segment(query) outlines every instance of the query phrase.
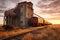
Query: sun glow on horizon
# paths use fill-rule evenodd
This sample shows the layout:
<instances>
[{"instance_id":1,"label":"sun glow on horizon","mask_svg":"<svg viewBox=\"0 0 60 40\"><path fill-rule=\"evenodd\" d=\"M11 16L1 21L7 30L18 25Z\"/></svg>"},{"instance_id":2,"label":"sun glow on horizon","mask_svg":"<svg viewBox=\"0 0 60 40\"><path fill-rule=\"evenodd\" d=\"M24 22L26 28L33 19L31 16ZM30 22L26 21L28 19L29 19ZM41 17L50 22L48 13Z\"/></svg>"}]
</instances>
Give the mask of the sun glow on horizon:
<instances>
[{"instance_id":1,"label":"sun glow on horizon","mask_svg":"<svg viewBox=\"0 0 60 40\"><path fill-rule=\"evenodd\" d=\"M0 17L0 24L3 24L3 17Z\"/></svg>"},{"instance_id":2,"label":"sun glow on horizon","mask_svg":"<svg viewBox=\"0 0 60 40\"><path fill-rule=\"evenodd\" d=\"M60 24L60 20L46 20L49 22L53 24Z\"/></svg>"}]
</instances>

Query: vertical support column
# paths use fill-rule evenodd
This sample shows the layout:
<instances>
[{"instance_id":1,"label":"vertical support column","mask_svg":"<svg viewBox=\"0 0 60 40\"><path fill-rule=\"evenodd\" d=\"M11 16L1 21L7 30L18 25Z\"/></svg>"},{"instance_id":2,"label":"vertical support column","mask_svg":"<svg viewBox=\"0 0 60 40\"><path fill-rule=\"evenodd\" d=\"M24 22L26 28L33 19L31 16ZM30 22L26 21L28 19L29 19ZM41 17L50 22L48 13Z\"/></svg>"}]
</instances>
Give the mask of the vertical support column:
<instances>
[{"instance_id":1,"label":"vertical support column","mask_svg":"<svg viewBox=\"0 0 60 40\"><path fill-rule=\"evenodd\" d=\"M3 24L4 25L6 25L6 19L4 15Z\"/></svg>"},{"instance_id":2,"label":"vertical support column","mask_svg":"<svg viewBox=\"0 0 60 40\"><path fill-rule=\"evenodd\" d=\"M9 17L7 15L7 24L9 24Z\"/></svg>"},{"instance_id":3,"label":"vertical support column","mask_svg":"<svg viewBox=\"0 0 60 40\"><path fill-rule=\"evenodd\" d=\"M43 25L45 25L45 20L43 18Z\"/></svg>"},{"instance_id":4,"label":"vertical support column","mask_svg":"<svg viewBox=\"0 0 60 40\"><path fill-rule=\"evenodd\" d=\"M13 26L13 21L11 16L11 21Z\"/></svg>"},{"instance_id":5,"label":"vertical support column","mask_svg":"<svg viewBox=\"0 0 60 40\"><path fill-rule=\"evenodd\" d=\"M10 16L11 20L11 24L10 22L11 26L13 24L12 21L12 16Z\"/></svg>"},{"instance_id":6,"label":"vertical support column","mask_svg":"<svg viewBox=\"0 0 60 40\"><path fill-rule=\"evenodd\" d=\"M9 15L8 17L8 26L9 24Z\"/></svg>"}]
</instances>

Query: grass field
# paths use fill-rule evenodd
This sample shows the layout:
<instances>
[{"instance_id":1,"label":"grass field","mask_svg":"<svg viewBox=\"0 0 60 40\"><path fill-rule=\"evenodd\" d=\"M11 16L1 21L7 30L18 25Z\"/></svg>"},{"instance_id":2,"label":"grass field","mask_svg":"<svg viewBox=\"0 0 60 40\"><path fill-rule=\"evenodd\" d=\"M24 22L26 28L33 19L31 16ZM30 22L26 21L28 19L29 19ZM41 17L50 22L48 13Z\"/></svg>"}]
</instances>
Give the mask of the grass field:
<instances>
[{"instance_id":1,"label":"grass field","mask_svg":"<svg viewBox=\"0 0 60 40\"><path fill-rule=\"evenodd\" d=\"M21 36L17 37L19 36L15 37L14 37L8 40L60 40L60 24L56 24L54 25L46 25L46 27L44 28L40 28L42 29L35 30L26 34L22 37ZM6 33L6 35L7 35L7 34Z\"/></svg>"},{"instance_id":2,"label":"grass field","mask_svg":"<svg viewBox=\"0 0 60 40\"><path fill-rule=\"evenodd\" d=\"M34 31L25 35L21 40L60 40L60 25L56 25L58 24L54 25L47 26L47 28L42 29Z\"/></svg>"}]
</instances>

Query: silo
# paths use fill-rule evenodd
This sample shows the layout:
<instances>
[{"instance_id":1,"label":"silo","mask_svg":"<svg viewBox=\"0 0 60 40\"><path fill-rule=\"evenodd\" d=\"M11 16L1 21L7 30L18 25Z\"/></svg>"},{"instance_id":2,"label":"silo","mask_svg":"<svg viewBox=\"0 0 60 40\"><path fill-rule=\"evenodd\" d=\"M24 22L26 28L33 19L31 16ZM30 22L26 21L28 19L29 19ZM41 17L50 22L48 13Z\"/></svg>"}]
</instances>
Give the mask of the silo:
<instances>
[{"instance_id":1,"label":"silo","mask_svg":"<svg viewBox=\"0 0 60 40\"><path fill-rule=\"evenodd\" d=\"M23 28L28 27L30 25L28 23L29 19L33 17L33 4L30 2L25 2L27 1L19 3L18 3L17 7L15 9L16 16L17 24L18 25L22 27Z\"/></svg>"}]
</instances>

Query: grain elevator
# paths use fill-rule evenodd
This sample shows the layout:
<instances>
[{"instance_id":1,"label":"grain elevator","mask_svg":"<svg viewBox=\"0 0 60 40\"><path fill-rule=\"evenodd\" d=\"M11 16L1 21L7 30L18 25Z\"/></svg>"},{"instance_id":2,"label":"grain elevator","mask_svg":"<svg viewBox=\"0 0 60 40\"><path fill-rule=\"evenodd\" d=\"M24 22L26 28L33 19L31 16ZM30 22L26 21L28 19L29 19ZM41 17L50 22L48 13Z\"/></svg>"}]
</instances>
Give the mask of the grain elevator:
<instances>
[{"instance_id":1,"label":"grain elevator","mask_svg":"<svg viewBox=\"0 0 60 40\"><path fill-rule=\"evenodd\" d=\"M4 21L5 19L4 23L8 25L14 25L22 27L28 27L29 26L28 22L31 17L33 17L33 4L30 2L25 2L27 1L19 3L18 4L14 9L13 9L5 11Z\"/></svg>"}]
</instances>

